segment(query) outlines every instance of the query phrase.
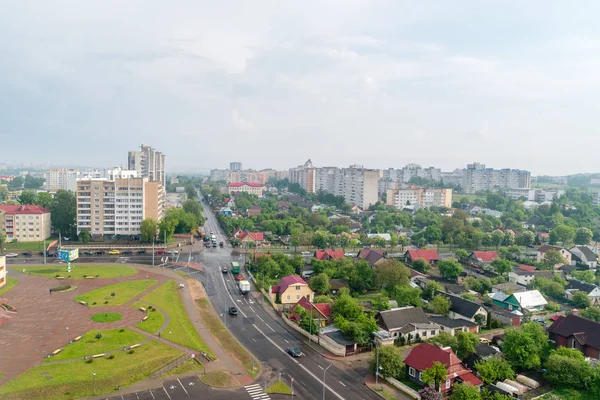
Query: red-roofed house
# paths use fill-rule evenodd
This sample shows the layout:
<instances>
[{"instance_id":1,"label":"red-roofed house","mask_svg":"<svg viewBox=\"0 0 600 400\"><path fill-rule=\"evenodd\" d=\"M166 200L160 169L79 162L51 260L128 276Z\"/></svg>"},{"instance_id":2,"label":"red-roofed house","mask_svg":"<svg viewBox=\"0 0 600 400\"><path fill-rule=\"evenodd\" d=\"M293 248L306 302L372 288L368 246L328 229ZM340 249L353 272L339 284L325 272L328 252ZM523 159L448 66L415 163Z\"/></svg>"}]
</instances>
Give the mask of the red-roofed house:
<instances>
[{"instance_id":1,"label":"red-roofed house","mask_svg":"<svg viewBox=\"0 0 600 400\"><path fill-rule=\"evenodd\" d=\"M471 261L481 263L487 264L500 257L496 251L473 251L469 257Z\"/></svg>"},{"instance_id":2,"label":"red-roofed house","mask_svg":"<svg viewBox=\"0 0 600 400\"><path fill-rule=\"evenodd\" d=\"M247 211L247 215L250 216L257 216L261 214L262 210L261 206L256 205L252 205Z\"/></svg>"},{"instance_id":3,"label":"red-roofed house","mask_svg":"<svg viewBox=\"0 0 600 400\"><path fill-rule=\"evenodd\" d=\"M344 251L342 250L317 250L314 255L314 258L321 261L327 261L335 259L343 258L344 256Z\"/></svg>"},{"instance_id":4,"label":"red-roofed house","mask_svg":"<svg viewBox=\"0 0 600 400\"><path fill-rule=\"evenodd\" d=\"M255 195L262 198L263 192L267 188L263 185L258 183L251 183L241 182L239 183L230 183L228 186L228 193L231 195L235 193L243 192Z\"/></svg>"},{"instance_id":5,"label":"red-roofed house","mask_svg":"<svg viewBox=\"0 0 600 400\"><path fill-rule=\"evenodd\" d=\"M252 242L258 245L264 242L264 233L260 232L250 232L243 230L235 230L233 233L233 237L240 240L241 243L248 243Z\"/></svg>"},{"instance_id":6,"label":"red-roofed house","mask_svg":"<svg viewBox=\"0 0 600 400\"><path fill-rule=\"evenodd\" d=\"M451 391L454 384L465 382L475 386L482 386L482 381L478 378L459 360L450 347L442 348L435 345L424 342L412 349L408 356L404 361L406 368L406 372L410 379L420 384L424 385L422 378L422 372L432 366L435 360L446 366L448 374L445 381L441 383L440 391L444 393Z\"/></svg>"},{"instance_id":7,"label":"red-roofed house","mask_svg":"<svg viewBox=\"0 0 600 400\"><path fill-rule=\"evenodd\" d=\"M536 270L537 270L537 268L533 266L522 264L519 266L519 270L523 271L532 272Z\"/></svg>"},{"instance_id":8,"label":"red-roofed house","mask_svg":"<svg viewBox=\"0 0 600 400\"><path fill-rule=\"evenodd\" d=\"M292 308L292 310L295 310L297 306L304 308L318 323L322 327L326 326L331 320L332 311L329 303L318 303L316 304L312 303L303 296Z\"/></svg>"},{"instance_id":9,"label":"red-roofed house","mask_svg":"<svg viewBox=\"0 0 600 400\"><path fill-rule=\"evenodd\" d=\"M411 264L415 260L419 258L423 259L429 263L433 265L439 261L439 256L436 250L407 250L404 256L406 263Z\"/></svg>"},{"instance_id":10,"label":"red-roofed house","mask_svg":"<svg viewBox=\"0 0 600 400\"><path fill-rule=\"evenodd\" d=\"M25 242L42 241L50 237L51 231L51 212L43 207L35 205L0 205L0 232L4 232L8 241L17 240L20 242Z\"/></svg>"},{"instance_id":11,"label":"red-roofed house","mask_svg":"<svg viewBox=\"0 0 600 400\"><path fill-rule=\"evenodd\" d=\"M224 203L225 201L226 206L231 208L235 208L236 204L235 205L235 200L233 198L227 197L229 198L225 198Z\"/></svg>"},{"instance_id":12,"label":"red-roofed house","mask_svg":"<svg viewBox=\"0 0 600 400\"><path fill-rule=\"evenodd\" d=\"M16 177L14 176L0 175L0 180L4 180L5 181L10 182Z\"/></svg>"},{"instance_id":13,"label":"red-roofed house","mask_svg":"<svg viewBox=\"0 0 600 400\"><path fill-rule=\"evenodd\" d=\"M303 297L310 301L312 301L314 297L314 292L304 280L300 276L290 275L280 279L277 285L270 288L269 293L273 302L290 305L295 304Z\"/></svg>"}]
</instances>

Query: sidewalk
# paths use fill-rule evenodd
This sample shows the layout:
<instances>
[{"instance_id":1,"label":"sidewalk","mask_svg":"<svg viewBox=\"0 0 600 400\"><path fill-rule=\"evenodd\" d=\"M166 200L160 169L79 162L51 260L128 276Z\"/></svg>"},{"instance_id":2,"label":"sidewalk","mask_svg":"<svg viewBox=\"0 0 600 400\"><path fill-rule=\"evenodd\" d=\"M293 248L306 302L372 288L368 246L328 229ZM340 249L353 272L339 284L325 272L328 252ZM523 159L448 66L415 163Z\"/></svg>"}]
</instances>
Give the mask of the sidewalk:
<instances>
[{"instance_id":1,"label":"sidewalk","mask_svg":"<svg viewBox=\"0 0 600 400\"><path fill-rule=\"evenodd\" d=\"M382 395L382 391L386 393L388 396L392 396L397 399L404 400L414 400L403 392L395 388L387 383L383 379L379 379L377 386L376 383L375 374L368 374L365 378L364 382L367 387L373 392L381 397L385 399L390 398L383 394ZM381 388L383 390L377 390L377 388Z\"/></svg>"}]
</instances>

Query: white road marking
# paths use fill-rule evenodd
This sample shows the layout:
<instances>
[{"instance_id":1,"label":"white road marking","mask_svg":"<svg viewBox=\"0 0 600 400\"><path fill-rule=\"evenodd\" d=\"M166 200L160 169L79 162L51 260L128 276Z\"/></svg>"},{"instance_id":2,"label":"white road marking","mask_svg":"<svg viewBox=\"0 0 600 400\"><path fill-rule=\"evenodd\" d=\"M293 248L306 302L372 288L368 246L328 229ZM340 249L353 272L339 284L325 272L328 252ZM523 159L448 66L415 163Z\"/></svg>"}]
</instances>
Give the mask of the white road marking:
<instances>
[{"instance_id":1,"label":"white road marking","mask_svg":"<svg viewBox=\"0 0 600 400\"><path fill-rule=\"evenodd\" d=\"M155 397L152 391L153 390L150 390L150 394L151 394L153 399L155 399Z\"/></svg>"},{"instance_id":2,"label":"white road marking","mask_svg":"<svg viewBox=\"0 0 600 400\"><path fill-rule=\"evenodd\" d=\"M319 365L317 366L322 370L324 370L324 368Z\"/></svg>"},{"instance_id":3,"label":"white road marking","mask_svg":"<svg viewBox=\"0 0 600 400\"><path fill-rule=\"evenodd\" d=\"M270 328L274 333L275 331L271 326L266 323L265 324L266 326Z\"/></svg>"},{"instance_id":4,"label":"white road marking","mask_svg":"<svg viewBox=\"0 0 600 400\"><path fill-rule=\"evenodd\" d=\"M252 340L256 342L256 339L252 338Z\"/></svg>"},{"instance_id":5,"label":"white road marking","mask_svg":"<svg viewBox=\"0 0 600 400\"><path fill-rule=\"evenodd\" d=\"M265 322L260 315L257 315L258 318L263 322Z\"/></svg>"},{"instance_id":6,"label":"white road marking","mask_svg":"<svg viewBox=\"0 0 600 400\"><path fill-rule=\"evenodd\" d=\"M168 392L164 387L163 385L163 389L164 391L167 395L170 400L172 400Z\"/></svg>"},{"instance_id":7,"label":"white road marking","mask_svg":"<svg viewBox=\"0 0 600 400\"><path fill-rule=\"evenodd\" d=\"M177 379L180 384L182 388L185 392L188 397L190 397L189 394L183 385L179 378L177 378Z\"/></svg>"},{"instance_id":8,"label":"white road marking","mask_svg":"<svg viewBox=\"0 0 600 400\"><path fill-rule=\"evenodd\" d=\"M338 382L343 386L346 387L346 385L341 381Z\"/></svg>"},{"instance_id":9,"label":"white road marking","mask_svg":"<svg viewBox=\"0 0 600 400\"><path fill-rule=\"evenodd\" d=\"M249 306L250 309L255 313L257 312L251 307L253 306Z\"/></svg>"},{"instance_id":10,"label":"white road marking","mask_svg":"<svg viewBox=\"0 0 600 400\"><path fill-rule=\"evenodd\" d=\"M228 295L231 300L231 302L235 304L235 302L232 296L227 287L227 285L223 276L223 274L220 274L222 279L223 284L225 287L226 291ZM247 318L247 316L240 308L239 312L246 318Z\"/></svg>"},{"instance_id":11,"label":"white road marking","mask_svg":"<svg viewBox=\"0 0 600 400\"><path fill-rule=\"evenodd\" d=\"M285 342L289 344L290 342L286 339L284 339Z\"/></svg>"}]
</instances>

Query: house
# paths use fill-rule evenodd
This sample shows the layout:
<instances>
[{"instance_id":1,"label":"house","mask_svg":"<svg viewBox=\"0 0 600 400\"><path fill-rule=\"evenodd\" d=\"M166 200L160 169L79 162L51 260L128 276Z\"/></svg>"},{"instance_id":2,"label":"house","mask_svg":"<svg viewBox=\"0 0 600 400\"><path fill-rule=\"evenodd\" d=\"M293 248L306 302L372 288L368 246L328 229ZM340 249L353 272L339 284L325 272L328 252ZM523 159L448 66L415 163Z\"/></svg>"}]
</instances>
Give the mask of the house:
<instances>
[{"instance_id":1,"label":"house","mask_svg":"<svg viewBox=\"0 0 600 400\"><path fill-rule=\"evenodd\" d=\"M430 316L429 321L440 326L440 331L449 333L453 336L458 332L473 332L477 333L479 330L479 326L477 323L473 322L463 319L453 319L443 316Z\"/></svg>"},{"instance_id":2,"label":"house","mask_svg":"<svg viewBox=\"0 0 600 400\"><path fill-rule=\"evenodd\" d=\"M475 352L466 357L463 362L469 369L474 369L476 363L481 361L481 362L486 360L499 354L500 352L498 348L487 344L478 344L475 348Z\"/></svg>"},{"instance_id":3,"label":"house","mask_svg":"<svg viewBox=\"0 0 600 400\"><path fill-rule=\"evenodd\" d=\"M404 361L407 376L413 381L423 385L422 376L422 372L431 367L435 361L439 362L446 366L448 373L445 380L440 384L440 391L444 393L450 392L454 383L467 383L478 387L482 385L482 381L478 378L463 364L449 347L445 348L424 342L413 348L407 357Z\"/></svg>"},{"instance_id":4,"label":"house","mask_svg":"<svg viewBox=\"0 0 600 400\"><path fill-rule=\"evenodd\" d=\"M435 295L442 295L450 299L451 305L448 316L452 319L463 319L474 322L485 324L487 317L487 310L481 305L472 301L463 298L459 296L443 292L436 291Z\"/></svg>"},{"instance_id":5,"label":"house","mask_svg":"<svg viewBox=\"0 0 600 400\"><path fill-rule=\"evenodd\" d=\"M404 256L405 262L411 265L413 261L419 258L423 259L432 265L436 264L439 260L439 256L436 250L407 250Z\"/></svg>"},{"instance_id":6,"label":"house","mask_svg":"<svg viewBox=\"0 0 600 400\"><path fill-rule=\"evenodd\" d=\"M260 232L250 232L242 230L237 230L239 231L234 232L234 238L238 239L242 244L246 244L253 243L256 245L258 245L264 242L264 233Z\"/></svg>"},{"instance_id":7,"label":"house","mask_svg":"<svg viewBox=\"0 0 600 400\"><path fill-rule=\"evenodd\" d=\"M227 207L222 207L219 211L219 213L223 215L232 216L233 214L231 208Z\"/></svg>"},{"instance_id":8,"label":"house","mask_svg":"<svg viewBox=\"0 0 600 400\"><path fill-rule=\"evenodd\" d=\"M224 201L226 206L233 209L234 208L236 207L235 200L232 198L225 198L225 200Z\"/></svg>"},{"instance_id":9,"label":"house","mask_svg":"<svg viewBox=\"0 0 600 400\"><path fill-rule=\"evenodd\" d=\"M565 288L565 297L570 300L572 300L574 295L577 291L581 291L587 294L591 301L592 305L596 305L600 304L600 288L593 284L578 280L572 279L574 280L570 280Z\"/></svg>"},{"instance_id":10,"label":"house","mask_svg":"<svg viewBox=\"0 0 600 400\"><path fill-rule=\"evenodd\" d=\"M499 257L498 253L495 251L473 251L469 256L469 260L476 263L488 264Z\"/></svg>"},{"instance_id":11,"label":"house","mask_svg":"<svg viewBox=\"0 0 600 400\"><path fill-rule=\"evenodd\" d=\"M271 287L269 291L273 303L278 302L282 304L292 305L298 302L303 297L312 302L314 298L314 292L309 286L301 277L294 275L290 275L280 279L277 285Z\"/></svg>"},{"instance_id":12,"label":"house","mask_svg":"<svg viewBox=\"0 0 600 400\"><path fill-rule=\"evenodd\" d=\"M532 272L520 270L515 270L508 273L509 282L517 284L523 286L528 286L536 277L543 278L552 279L553 275L553 271L532 271Z\"/></svg>"},{"instance_id":13,"label":"house","mask_svg":"<svg viewBox=\"0 0 600 400\"><path fill-rule=\"evenodd\" d=\"M518 269L522 271L532 272L537 270L537 268L533 266L522 264L520 265L519 265Z\"/></svg>"},{"instance_id":14,"label":"house","mask_svg":"<svg viewBox=\"0 0 600 400\"><path fill-rule=\"evenodd\" d=\"M600 323L595 322L578 316L577 310L573 310L573 314L565 316L559 316L557 320L547 329L549 335L549 339L555 342L557 347L561 346L580 350L585 356L596 359L600 359Z\"/></svg>"},{"instance_id":15,"label":"house","mask_svg":"<svg viewBox=\"0 0 600 400\"><path fill-rule=\"evenodd\" d=\"M555 269L559 267L563 264L571 264L572 254L566 249L560 247L544 244L537 249L536 258L536 262L543 262L545 253L550 250L555 250L559 252L563 257L566 261L564 263L560 263L554 266Z\"/></svg>"},{"instance_id":16,"label":"house","mask_svg":"<svg viewBox=\"0 0 600 400\"><path fill-rule=\"evenodd\" d=\"M280 212L284 212L288 210L290 207L290 203L287 201L279 201L277 205L278 209Z\"/></svg>"},{"instance_id":17,"label":"house","mask_svg":"<svg viewBox=\"0 0 600 400\"><path fill-rule=\"evenodd\" d=\"M595 271L597 267L597 257L595 253L587 246L575 246L568 250L572 255L570 264L577 266L585 266L585 269L593 270Z\"/></svg>"},{"instance_id":18,"label":"house","mask_svg":"<svg viewBox=\"0 0 600 400\"><path fill-rule=\"evenodd\" d=\"M328 325L331 321L332 312L330 303L313 303L309 301L306 297L301 297L299 301L292 307L292 310L295 310L297 306L304 308L315 321L322 327Z\"/></svg>"},{"instance_id":19,"label":"house","mask_svg":"<svg viewBox=\"0 0 600 400\"><path fill-rule=\"evenodd\" d=\"M487 295L491 298L494 305L513 311L518 310L524 313L527 312L534 312L543 311L548 303L541 293L537 290L530 290L532 291L519 292L508 295L502 292L490 293Z\"/></svg>"},{"instance_id":20,"label":"house","mask_svg":"<svg viewBox=\"0 0 600 400\"><path fill-rule=\"evenodd\" d=\"M362 229L362 225L361 223L357 221L351 220L349 224L349 229L351 233L355 233L358 232Z\"/></svg>"},{"instance_id":21,"label":"house","mask_svg":"<svg viewBox=\"0 0 600 400\"><path fill-rule=\"evenodd\" d=\"M571 279L572 274L573 272L578 270L576 266L572 265L569 264L569 265L566 264L558 268L558 271L562 272L566 279Z\"/></svg>"},{"instance_id":22,"label":"house","mask_svg":"<svg viewBox=\"0 0 600 400\"><path fill-rule=\"evenodd\" d=\"M263 192L267 188L263 185L258 183L240 182L236 182L228 184L228 193L233 196L236 193L244 192L258 196L259 197L263 197Z\"/></svg>"},{"instance_id":23,"label":"house","mask_svg":"<svg viewBox=\"0 0 600 400\"><path fill-rule=\"evenodd\" d=\"M247 211L247 215L250 216L256 216L261 215L262 208L258 205L252 205Z\"/></svg>"},{"instance_id":24,"label":"house","mask_svg":"<svg viewBox=\"0 0 600 400\"><path fill-rule=\"evenodd\" d=\"M383 239L387 242L390 242L391 239L391 235L388 233L378 233L372 234L371 233L367 234L367 236L368 239L375 239L379 238Z\"/></svg>"},{"instance_id":25,"label":"house","mask_svg":"<svg viewBox=\"0 0 600 400\"><path fill-rule=\"evenodd\" d=\"M301 274L302 278L306 279L309 278L314 275L314 270L312 265L304 265L302 269Z\"/></svg>"},{"instance_id":26,"label":"house","mask_svg":"<svg viewBox=\"0 0 600 400\"><path fill-rule=\"evenodd\" d=\"M523 314L519 310L511 311L507 309L499 307L494 306L489 308L491 314L492 320L498 320L502 325L507 326L517 327L521 325Z\"/></svg>"},{"instance_id":27,"label":"house","mask_svg":"<svg viewBox=\"0 0 600 400\"><path fill-rule=\"evenodd\" d=\"M339 292L339 290L343 288L348 288L349 290L349 286L348 283L346 279L329 279L330 294L335 295Z\"/></svg>"},{"instance_id":28,"label":"house","mask_svg":"<svg viewBox=\"0 0 600 400\"><path fill-rule=\"evenodd\" d=\"M372 268L380 264L386 260L386 252L379 250L375 250L367 248L363 248L365 249L360 250L355 260L366 260Z\"/></svg>"},{"instance_id":29,"label":"house","mask_svg":"<svg viewBox=\"0 0 600 400\"><path fill-rule=\"evenodd\" d=\"M418 307L407 306L407 307L398 308L379 312L375 317L378 325L381 329L387 332L394 340L402 337L406 340L418 338L426 339L438 335L441 327L437 324L431 323L425 314L422 308Z\"/></svg>"},{"instance_id":30,"label":"house","mask_svg":"<svg viewBox=\"0 0 600 400\"><path fill-rule=\"evenodd\" d=\"M492 293L501 292L507 294L511 294L513 293L526 291L526 288L524 287L511 282L506 282L508 283L497 284L492 286Z\"/></svg>"},{"instance_id":31,"label":"house","mask_svg":"<svg viewBox=\"0 0 600 400\"><path fill-rule=\"evenodd\" d=\"M317 250L314 255L314 258L321 261L329 261L335 259L343 258L344 256L344 251L342 250Z\"/></svg>"}]
</instances>

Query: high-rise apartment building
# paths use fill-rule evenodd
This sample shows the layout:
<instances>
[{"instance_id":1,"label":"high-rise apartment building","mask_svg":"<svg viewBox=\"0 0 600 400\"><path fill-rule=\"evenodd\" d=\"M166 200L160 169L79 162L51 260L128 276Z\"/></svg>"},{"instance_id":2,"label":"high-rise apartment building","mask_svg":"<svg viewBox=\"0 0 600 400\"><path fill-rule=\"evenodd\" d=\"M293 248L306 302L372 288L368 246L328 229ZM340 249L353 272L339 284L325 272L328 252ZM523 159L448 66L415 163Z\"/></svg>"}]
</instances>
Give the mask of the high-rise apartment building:
<instances>
[{"instance_id":1,"label":"high-rise apartment building","mask_svg":"<svg viewBox=\"0 0 600 400\"><path fill-rule=\"evenodd\" d=\"M305 190L309 193L315 193L317 189L316 188L316 170L313 165L311 160L309 158L304 165L300 165L296 167L289 170L288 175L289 182L298 184L301 188Z\"/></svg>"},{"instance_id":2,"label":"high-rise apartment building","mask_svg":"<svg viewBox=\"0 0 600 400\"><path fill-rule=\"evenodd\" d=\"M238 171L242 170L242 163L240 162L230 162L230 166L229 170L232 171Z\"/></svg>"},{"instance_id":3,"label":"high-rise apartment building","mask_svg":"<svg viewBox=\"0 0 600 400\"><path fill-rule=\"evenodd\" d=\"M59 190L67 190L75 192L77 179L80 175L79 171L74 169L55 169L53 170L48 170L44 175L45 181L44 185L44 189L49 192L55 192Z\"/></svg>"},{"instance_id":4,"label":"high-rise apartment building","mask_svg":"<svg viewBox=\"0 0 600 400\"><path fill-rule=\"evenodd\" d=\"M513 169L505 169L497 170L486 168L484 164L477 163L467 164L467 168L463 170L461 181L462 190L466 193L475 193L483 191L499 189L522 188L530 188L531 184L531 177L529 171Z\"/></svg>"},{"instance_id":5,"label":"high-rise apartment building","mask_svg":"<svg viewBox=\"0 0 600 400\"><path fill-rule=\"evenodd\" d=\"M222 181L226 181L227 179L227 175L229 171L225 169L212 169L210 175L210 180L214 182Z\"/></svg>"},{"instance_id":6,"label":"high-rise apartment building","mask_svg":"<svg viewBox=\"0 0 600 400\"><path fill-rule=\"evenodd\" d=\"M141 222L146 218L151 218L157 221L161 220L164 215L166 198L162 181L150 181L145 177L139 177L137 170L124 170L119 167L108 171L106 178L89 178L79 179L77 183L77 232L88 228L95 239L110 238L116 235L139 235L141 231Z\"/></svg>"},{"instance_id":7,"label":"high-rise apartment building","mask_svg":"<svg viewBox=\"0 0 600 400\"><path fill-rule=\"evenodd\" d=\"M387 189L387 199L386 204L393 206L401 210L406 206L412 205L416 205L427 208L432 207L441 207L452 208L452 189L446 188L425 188L414 185L406 185L408 186L395 188Z\"/></svg>"},{"instance_id":8,"label":"high-rise apartment building","mask_svg":"<svg viewBox=\"0 0 600 400\"><path fill-rule=\"evenodd\" d=\"M389 168L382 171L382 179L389 182L408 183L413 178L420 178L435 181L441 181L441 169L432 167L424 168L417 164L407 164L404 168L398 169Z\"/></svg>"},{"instance_id":9,"label":"high-rise apartment building","mask_svg":"<svg viewBox=\"0 0 600 400\"><path fill-rule=\"evenodd\" d=\"M128 154L128 169L137 171L139 176L143 178L147 178L150 181L160 181L165 188L166 186L165 159L165 155L149 146L145 146L142 144L139 151L130 151Z\"/></svg>"},{"instance_id":10,"label":"high-rise apartment building","mask_svg":"<svg viewBox=\"0 0 600 400\"><path fill-rule=\"evenodd\" d=\"M42 241L50 237L51 233L51 211L42 207L34 205L0 205L0 232L4 233L9 241L15 240L19 242L37 242Z\"/></svg>"}]
</instances>

